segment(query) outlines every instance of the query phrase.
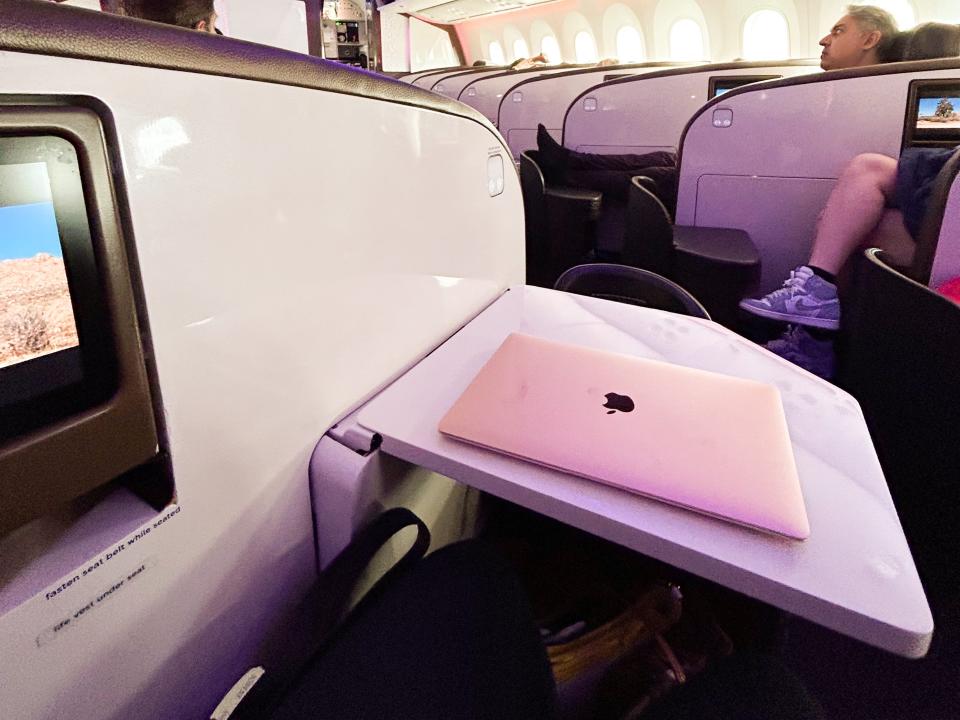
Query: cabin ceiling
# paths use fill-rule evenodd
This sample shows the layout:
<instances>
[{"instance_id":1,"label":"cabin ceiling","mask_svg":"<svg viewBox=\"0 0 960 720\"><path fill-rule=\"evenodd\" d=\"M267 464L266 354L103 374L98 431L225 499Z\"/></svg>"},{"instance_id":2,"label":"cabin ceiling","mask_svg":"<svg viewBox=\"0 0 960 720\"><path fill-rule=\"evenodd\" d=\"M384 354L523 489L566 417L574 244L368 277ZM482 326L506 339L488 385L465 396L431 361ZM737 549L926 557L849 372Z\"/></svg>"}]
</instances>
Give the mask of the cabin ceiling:
<instances>
[{"instance_id":1,"label":"cabin ceiling","mask_svg":"<svg viewBox=\"0 0 960 720\"><path fill-rule=\"evenodd\" d=\"M441 24L454 24L478 17L550 3L557 0L399 0L386 6L392 12L407 13Z\"/></svg>"}]
</instances>

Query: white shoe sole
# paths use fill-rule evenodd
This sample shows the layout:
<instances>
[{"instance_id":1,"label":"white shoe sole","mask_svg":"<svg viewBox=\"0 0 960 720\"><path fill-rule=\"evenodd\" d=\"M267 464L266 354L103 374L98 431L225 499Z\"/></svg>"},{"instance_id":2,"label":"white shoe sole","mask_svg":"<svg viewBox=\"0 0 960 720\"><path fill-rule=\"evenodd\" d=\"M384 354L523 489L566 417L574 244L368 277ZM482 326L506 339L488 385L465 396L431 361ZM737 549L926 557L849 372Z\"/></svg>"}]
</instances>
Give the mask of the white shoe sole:
<instances>
[{"instance_id":1,"label":"white shoe sole","mask_svg":"<svg viewBox=\"0 0 960 720\"><path fill-rule=\"evenodd\" d=\"M798 325L828 330L835 330L839 329L839 319L819 318L777 312L741 303L739 307L746 312L762 317Z\"/></svg>"}]
</instances>

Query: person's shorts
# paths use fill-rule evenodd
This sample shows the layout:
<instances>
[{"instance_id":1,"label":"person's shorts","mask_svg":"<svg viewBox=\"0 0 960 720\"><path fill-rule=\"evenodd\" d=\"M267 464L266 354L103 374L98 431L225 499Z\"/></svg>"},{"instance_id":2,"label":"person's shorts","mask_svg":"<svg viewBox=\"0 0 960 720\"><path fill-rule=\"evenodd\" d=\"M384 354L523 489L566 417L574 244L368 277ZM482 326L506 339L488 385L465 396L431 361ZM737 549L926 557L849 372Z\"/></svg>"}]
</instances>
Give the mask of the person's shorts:
<instances>
[{"instance_id":1,"label":"person's shorts","mask_svg":"<svg viewBox=\"0 0 960 720\"><path fill-rule=\"evenodd\" d=\"M901 155L898 162L895 192L895 207L902 212L904 223L911 236L917 239L936 177L951 156L956 152L957 148L907 148Z\"/></svg>"}]
</instances>

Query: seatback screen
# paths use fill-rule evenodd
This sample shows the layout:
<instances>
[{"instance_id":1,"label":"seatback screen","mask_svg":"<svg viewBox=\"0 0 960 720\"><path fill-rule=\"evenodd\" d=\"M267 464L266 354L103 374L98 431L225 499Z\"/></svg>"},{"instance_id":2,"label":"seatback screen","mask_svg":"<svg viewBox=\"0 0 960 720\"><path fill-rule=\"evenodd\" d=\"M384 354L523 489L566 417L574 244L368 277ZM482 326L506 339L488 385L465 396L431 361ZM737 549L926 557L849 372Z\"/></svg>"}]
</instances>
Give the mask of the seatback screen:
<instances>
[{"instance_id":1,"label":"seatback screen","mask_svg":"<svg viewBox=\"0 0 960 720\"><path fill-rule=\"evenodd\" d=\"M960 144L960 81L955 80L943 81L912 81L904 129L904 147L915 146L931 146L952 147Z\"/></svg>"},{"instance_id":2,"label":"seatback screen","mask_svg":"<svg viewBox=\"0 0 960 720\"><path fill-rule=\"evenodd\" d=\"M939 93L933 97L922 97L918 99L917 119L916 124L917 129L960 129L960 92L954 96Z\"/></svg>"},{"instance_id":3,"label":"seatback screen","mask_svg":"<svg viewBox=\"0 0 960 720\"><path fill-rule=\"evenodd\" d=\"M742 86L766 80L779 79L781 75L753 75L749 76L720 76L709 78L708 97L712 99Z\"/></svg>"},{"instance_id":4,"label":"seatback screen","mask_svg":"<svg viewBox=\"0 0 960 720\"><path fill-rule=\"evenodd\" d=\"M55 213L50 180L45 162L0 164L0 367L9 366L62 350L78 346L78 334L63 255L63 247Z\"/></svg>"}]
</instances>

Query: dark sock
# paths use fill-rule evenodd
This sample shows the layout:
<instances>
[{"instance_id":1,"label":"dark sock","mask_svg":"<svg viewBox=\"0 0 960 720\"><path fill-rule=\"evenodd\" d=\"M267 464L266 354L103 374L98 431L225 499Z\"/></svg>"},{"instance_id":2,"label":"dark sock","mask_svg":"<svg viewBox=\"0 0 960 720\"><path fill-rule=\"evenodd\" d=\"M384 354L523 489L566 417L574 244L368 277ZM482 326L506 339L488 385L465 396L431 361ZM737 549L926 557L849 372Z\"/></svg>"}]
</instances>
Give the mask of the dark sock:
<instances>
[{"instance_id":1,"label":"dark sock","mask_svg":"<svg viewBox=\"0 0 960 720\"><path fill-rule=\"evenodd\" d=\"M816 266L808 264L807 266L812 270L814 274L832 284L836 285L836 279L835 275L824 270Z\"/></svg>"},{"instance_id":2,"label":"dark sock","mask_svg":"<svg viewBox=\"0 0 960 720\"><path fill-rule=\"evenodd\" d=\"M542 157L555 166L562 166L565 162L570 152L557 142L553 138L543 124L538 124L537 133L537 144Z\"/></svg>"}]
</instances>

